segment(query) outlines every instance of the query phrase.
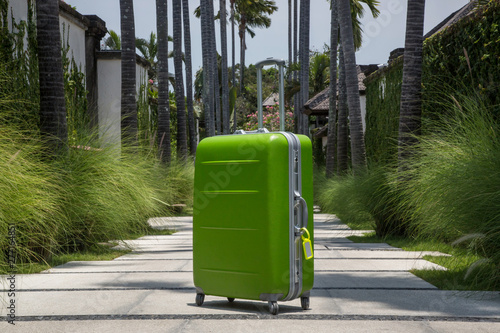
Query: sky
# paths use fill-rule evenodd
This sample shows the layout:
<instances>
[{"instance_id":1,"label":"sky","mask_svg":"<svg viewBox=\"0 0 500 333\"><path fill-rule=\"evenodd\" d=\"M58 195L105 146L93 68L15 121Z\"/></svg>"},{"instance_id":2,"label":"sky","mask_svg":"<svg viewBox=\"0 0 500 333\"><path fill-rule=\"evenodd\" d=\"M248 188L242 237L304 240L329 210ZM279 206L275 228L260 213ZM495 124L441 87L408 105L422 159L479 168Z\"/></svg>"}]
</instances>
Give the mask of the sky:
<instances>
[{"instance_id":1,"label":"sky","mask_svg":"<svg viewBox=\"0 0 500 333\"><path fill-rule=\"evenodd\" d=\"M405 27L407 8L407 0L379 0L381 14L376 20L367 13L361 21L364 29L362 48L356 53L357 64L382 64L387 62L390 53L394 48L404 47ZM270 29L255 29L256 35L253 39L247 36L246 66L269 57L288 59L288 0L275 0L279 10L271 16L272 23ZM119 0L64 0L69 4L76 7L77 11L84 15L89 14L98 16L105 21L108 30L113 30L120 34L120 19ZM322 51L325 44L329 44L330 36L330 13L328 0L311 0L310 50ZM134 0L136 37L149 39L151 31L156 32L156 0ZM424 34L430 30L453 12L465 5L470 0L426 0ZM192 15L190 20L192 44L192 54L193 72L197 71L202 65L200 21ZM189 0L190 13L199 5L200 0ZM236 34L236 63L239 63L239 40ZM229 66L231 66L230 57L232 45L228 45ZM172 33L170 12L169 21L169 35ZM228 26L228 42L230 43L230 27ZM217 34L220 34L219 26L216 22ZM213 1L218 9L218 1ZM220 51L220 45L217 40L217 46ZM171 43L168 48L173 48ZM171 10L171 1L169 5Z\"/></svg>"}]
</instances>

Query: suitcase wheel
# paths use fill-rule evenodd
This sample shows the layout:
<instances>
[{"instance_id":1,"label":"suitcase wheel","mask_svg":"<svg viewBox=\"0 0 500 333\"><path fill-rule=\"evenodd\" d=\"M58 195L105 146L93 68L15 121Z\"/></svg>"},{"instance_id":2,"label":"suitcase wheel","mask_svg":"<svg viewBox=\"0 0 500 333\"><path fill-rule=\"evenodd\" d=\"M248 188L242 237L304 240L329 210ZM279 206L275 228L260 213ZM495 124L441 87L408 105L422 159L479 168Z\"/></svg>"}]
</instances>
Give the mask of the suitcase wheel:
<instances>
[{"instance_id":1,"label":"suitcase wheel","mask_svg":"<svg viewBox=\"0 0 500 333\"><path fill-rule=\"evenodd\" d=\"M230 298L229 296L227 299L230 303L234 302L235 298Z\"/></svg>"},{"instance_id":2,"label":"suitcase wheel","mask_svg":"<svg viewBox=\"0 0 500 333\"><path fill-rule=\"evenodd\" d=\"M310 301L309 297L301 297L301 306L303 310L307 310L309 309Z\"/></svg>"},{"instance_id":3,"label":"suitcase wheel","mask_svg":"<svg viewBox=\"0 0 500 333\"><path fill-rule=\"evenodd\" d=\"M199 306L201 306L204 302L205 295L203 294L197 294L196 297L196 304Z\"/></svg>"},{"instance_id":4,"label":"suitcase wheel","mask_svg":"<svg viewBox=\"0 0 500 333\"><path fill-rule=\"evenodd\" d=\"M269 308L269 312L273 315L277 315L279 310L279 307L277 302L275 301L270 301L268 302Z\"/></svg>"}]
</instances>

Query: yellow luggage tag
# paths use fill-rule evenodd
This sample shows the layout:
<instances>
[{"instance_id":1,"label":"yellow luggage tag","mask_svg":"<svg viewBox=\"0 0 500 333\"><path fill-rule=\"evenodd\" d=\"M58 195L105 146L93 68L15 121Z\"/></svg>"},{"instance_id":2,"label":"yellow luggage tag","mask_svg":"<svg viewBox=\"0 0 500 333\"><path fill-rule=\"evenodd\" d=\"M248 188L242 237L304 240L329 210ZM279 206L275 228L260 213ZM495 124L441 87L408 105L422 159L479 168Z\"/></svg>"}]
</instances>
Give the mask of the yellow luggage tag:
<instances>
[{"instance_id":1,"label":"yellow luggage tag","mask_svg":"<svg viewBox=\"0 0 500 333\"><path fill-rule=\"evenodd\" d=\"M305 259L308 260L312 258L313 258L313 251L309 233L307 229L305 228L301 228L301 231L304 231L304 234L302 234L301 238L303 242L303 247ZM305 236L306 233L307 235L307 237L303 237Z\"/></svg>"}]
</instances>

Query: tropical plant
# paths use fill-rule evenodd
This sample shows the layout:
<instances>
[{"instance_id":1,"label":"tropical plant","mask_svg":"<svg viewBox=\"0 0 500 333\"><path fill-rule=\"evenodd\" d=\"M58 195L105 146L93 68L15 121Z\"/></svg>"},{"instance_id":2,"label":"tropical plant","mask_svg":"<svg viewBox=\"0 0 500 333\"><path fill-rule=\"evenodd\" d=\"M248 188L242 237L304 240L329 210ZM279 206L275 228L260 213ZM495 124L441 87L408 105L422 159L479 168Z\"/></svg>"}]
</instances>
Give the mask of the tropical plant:
<instances>
[{"instance_id":1,"label":"tropical plant","mask_svg":"<svg viewBox=\"0 0 500 333\"><path fill-rule=\"evenodd\" d=\"M145 59L149 62L150 66L148 69L148 79L156 80L157 70L157 58L158 48L157 37L155 33L151 32L149 40L141 38L136 38L135 43L136 47Z\"/></svg>"},{"instance_id":2,"label":"tropical plant","mask_svg":"<svg viewBox=\"0 0 500 333\"><path fill-rule=\"evenodd\" d=\"M408 147L417 144L417 137L420 133L421 121L421 109L422 101L421 97L423 36L425 5L425 0L416 0L412 1L408 1L407 24L406 28L405 47L403 69L403 80L401 90L398 148L399 167L404 168L405 161L408 157L409 152Z\"/></svg>"},{"instance_id":3,"label":"tropical plant","mask_svg":"<svg viewBox=\"0 0 500 333\"><path fill-rule=\"evenodd\" d=\"M204 67L203 84L203 96L202 98L204 107L205 119L205 136L215 136L214 107L214 94L215 88L213 79L214 73L213 62L213 58L215 50L215 46L212 44L211 31L211 26L213 23L213 16L211 15L210 6L213 8L213 4L212 0L201 0L200 5L201 31L202 39L203 69Z\"/></svg>"},{"instance_id":4,"label":"tropical plant","mask_svg":"<svg viewBox=\"0 0 500 333\"><path fill-rule=\"evenodd\" d=\"M187 141L186 114L184 94L184 84L182 66L182 4L181 0L174 0L172 8L173 20L174 53L175 83L175 92L177 111L177 158L184 160L188 154L187 147Z\"/></svg>"},{"instance_id":5,"label":"tropical plant","mask_svg":"<svg viewBox=\"0 0 500 333\"><path fill-rule=\"evenodd\" d=\"M226 0L220 0L220 10L219 17L220 15L221 53L221 80L222 92L221 96L222 106L222 122L223 134L230 134L229 109L229 88L227 52L227 44L226 21Z\"/></svg>"},{"instance_id":6,"label":"tropical plant","mask_svg":"<svg viewBox=\"0 0 500 333\"><path fill-rule=\"evenodd\" d=\"M352 19L350 5L350 0L338 0L340 32L344 55L345 63L345 74L346 81L347 99L349 110L349 123L351 143L352 166L355 174L366 167L366 155L364 141L363 127L361 117L361 112L358 81L353 33Z\"/></svg>"},{"instance_id":7,"label":"tropical plant","mask_svg":"<svg viewBox=\"0 0 500 333\"><path fill-rule=\"evenodd\" d=\"M109 36L104 39L104 45L106 49L113 50L121 50L121 39L119 35L113 30L108 30L108 32Z\"/></svg>"},{"instance_id":8,"label":"tropical plant","mask_svg":"<svg viewBox=\"0 0 500 333\"><path fill-rule=\"evenodd\" d=\"M197 137L196 133L195 124L193 100L193 89L192 72L191 49L191 38L189 13L189 4L188 0L183 0L182 3L183 16L184 36L184 57L185 61L186 83L186 98L188 122L189 144L190 150L190 154L194 156L196 151L197 143Z\"/></svg>"},{"instance_id":9,"label":"tropical plant","mask_svg":"<svg viewBox=\"0 0 500 333\"><path fill-rule=\"evenodd\" d=\"M59 2L55 0L46 1L36 0L37 26L38 58L39 69L40 91L40 126L41 132L45 137L50 146L52 153L56 153L67 146L68 135L67 128L62 59L61 50L61 37L59 23Z\"/></svg>"},{"instance_id":10,"label":"tropical plant","mask_svg":"<svg viewBox=\"0 0 500 333\"><path fill-rule=\"evenodd\" d=\"M256 34L249 28L268 28L271 23L270 15L279 9L274 2L276 1L266 0L238 0L235 2L236 16L239 22L240 52L240 93L244 87L245 51L246 53L246 33L248 32L252 38Z\"/></svg>"},{"instance_id":11,"label":"tropical plant","mask_svg":"<svg viewBox=\"0 0 500 333\"><path fill-rule=\"evenodd\" d=\"M326 177L329 178L335 173L335 152L336 148L337 112L337 56L338 34L338 8L335 0L333 0L331 4L330 47L330 61L329 72L330 76L329 89L329 102L328 123L328 127L325 168Z\"/></svg>"},{"instance_id":12,"label":"tropical plant","mask_svg":"<svg viewBox=\"0 0 500 333\"><path fill-rule=\"evenodd\" d=\"M167 18L168 10L168 0L156 0L157 29L158 39L158 66L158 112L158 121L157 138L159 159L164 162L170 163L171 159L171 144L170 121L169 96L168 91L168 81L169 77L168 68L168 22Z\"/></svg>"},{"instance_id":13,"label":"tropical plant","mask_svg":"<svg viewBox=\"0 0 500 333\"><path fill-rule=\"evenodd\" d=\"M299 105L302 106L309 100L309 57L310 25L310 0L300 0L300 25L299 48L299 53L300 71L299 75L300 89ZM302 134L309 135L309 121L308 116L300 112L298 114L298 132Z\"/></svg>"},{"instance_id":14,"label":"tropical plant","mask_svg":"<svg viewBox=\"0 0 500 333\"><path fill-rule=\"evenodd\" d=\"M133 0L120 0L120 14L121 36L122 47L121 54L121 113L122 117L121 124L121 128L122 142L131 141L135 141L137 133L137 113L136 90L136 63L135 40L135 26L134 19Z\"/></svg>"}]
</instances>

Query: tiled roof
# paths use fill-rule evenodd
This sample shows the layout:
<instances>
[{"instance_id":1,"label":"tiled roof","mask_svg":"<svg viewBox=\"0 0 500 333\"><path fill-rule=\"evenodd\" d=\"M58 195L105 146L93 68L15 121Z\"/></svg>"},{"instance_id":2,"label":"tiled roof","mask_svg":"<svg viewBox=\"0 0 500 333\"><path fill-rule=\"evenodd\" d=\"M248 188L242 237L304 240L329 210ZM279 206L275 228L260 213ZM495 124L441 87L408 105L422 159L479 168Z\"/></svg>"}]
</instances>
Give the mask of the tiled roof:
<instances>
[{"instance_id":1,"label":"tiled roof","mask_svg":"<svg viewBox=\"0 0 500 333\"><path fill-rule=\"evenodd\" d=\"M329 86L322 91L313 97L304 104L303 113L310 115L327 115L329 108ZM364 94L366 89L363 81L366 77L362 70L360 65L357 66L358 76L358 80L359 90L360 94ZM338 85L337 87L337 95L338 93Z\"/></svg>"}]
</instances>

